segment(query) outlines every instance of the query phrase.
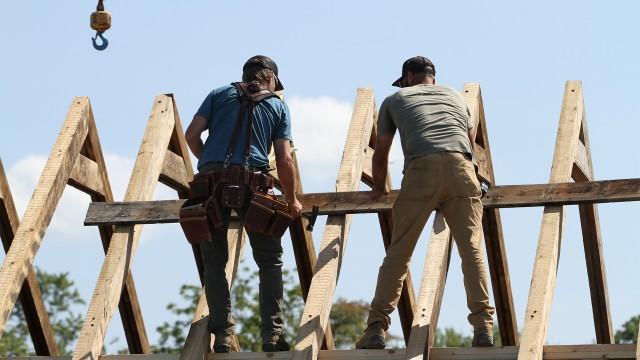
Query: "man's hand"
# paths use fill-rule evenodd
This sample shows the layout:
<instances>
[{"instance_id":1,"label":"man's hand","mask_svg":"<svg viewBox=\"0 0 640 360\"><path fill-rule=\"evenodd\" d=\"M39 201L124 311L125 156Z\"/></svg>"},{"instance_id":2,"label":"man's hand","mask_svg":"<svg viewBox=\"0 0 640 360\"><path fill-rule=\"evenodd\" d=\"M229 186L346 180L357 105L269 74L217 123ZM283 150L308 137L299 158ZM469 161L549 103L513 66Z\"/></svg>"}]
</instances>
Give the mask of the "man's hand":
<instances>
[{"instance_id":1,"label":"man's hand","mask_svg":"<svg viewBox=\"0 0 640 360\"><path fill-rule=\"evenodd\" d=\"M383 196L388 194L390 192L384 189L378 190L379 189L375 189L371 191L370 195L373 200L376 200Z\"/></svg>"},{"instance_id":2,"label":"man's hand","mask_svg":"<svg viewBox=\"0 0 640 360\"><path fill-rule=\"evenodd\" d=\"M299 202L296 197L293 202L288 203L289 211L291 216L295 218L300 217L302 213L302 206L300 202Z\"/></svg>"}]
</instances>

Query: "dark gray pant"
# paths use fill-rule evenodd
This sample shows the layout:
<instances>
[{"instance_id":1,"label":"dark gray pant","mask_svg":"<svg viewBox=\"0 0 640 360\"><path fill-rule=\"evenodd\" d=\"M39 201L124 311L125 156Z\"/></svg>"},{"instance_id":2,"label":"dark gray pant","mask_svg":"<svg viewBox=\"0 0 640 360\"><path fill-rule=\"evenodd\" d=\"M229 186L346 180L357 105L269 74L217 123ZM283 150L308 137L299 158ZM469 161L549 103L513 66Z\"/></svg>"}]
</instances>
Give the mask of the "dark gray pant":
<instances>
[{"instance_id":1,"label":"dark gray pant","mask_svg":"<svg viewBox=\"0 0 640 360\"><path fill-rule=\"evenodd\" d=\"M270 341L271 337L283 333L283 304L282 253L281 238L248 232L254 259L259 269L259 300L261 324L261 335L263 340ZM229 287L225 273L225 267L229 257L228 248L227 229L229 224L230 210L226 209L222 211L225 219L225 230L213 233L213 241L201 244L205 269L205 278L206 294L210 315L210 331L217 335L230 335L234 333L235 323L231 314L231 305ZM246 207L238 211L241 218L244 219Z\"/></svg>"}]
</instances>

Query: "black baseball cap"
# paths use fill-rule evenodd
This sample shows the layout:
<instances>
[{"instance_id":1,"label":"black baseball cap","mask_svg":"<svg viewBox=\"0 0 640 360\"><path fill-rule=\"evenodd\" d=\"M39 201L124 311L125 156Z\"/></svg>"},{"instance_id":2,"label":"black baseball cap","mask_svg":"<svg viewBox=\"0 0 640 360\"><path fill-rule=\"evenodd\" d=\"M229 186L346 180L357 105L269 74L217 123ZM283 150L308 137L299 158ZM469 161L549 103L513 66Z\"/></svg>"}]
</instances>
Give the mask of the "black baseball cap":
<instances>
[{"instance_id":1,"label":"black baseball cap","mask_svg":"<svg viewBox=\"0 0 640 360\"><path fill-rule=\"evenodd\" d=\"M243 67L243 72L245 72L251 68L261 68L259 69L265 68L273 71L276 77L276 91L283 90L283 86L278 76L278 68L275 62L270 58L266 56L262 55L256 55L247 60Z\"/></svg>"},{"instance_id":2,"label":"black baseball cap","mask_svg":"<svg viewBox=\"0 0 640 360\"><path fill-rule=\"evenodd\" d=\"M416 56L407 60L403 63L402 70L402 76L395 81L392 85L393 86L401 87L401 81L403 78L409 71L413 73L420 73L425 72L435 76L435 67L432 62L428 58L421 56Z\"/></svg>"}]
</instances>

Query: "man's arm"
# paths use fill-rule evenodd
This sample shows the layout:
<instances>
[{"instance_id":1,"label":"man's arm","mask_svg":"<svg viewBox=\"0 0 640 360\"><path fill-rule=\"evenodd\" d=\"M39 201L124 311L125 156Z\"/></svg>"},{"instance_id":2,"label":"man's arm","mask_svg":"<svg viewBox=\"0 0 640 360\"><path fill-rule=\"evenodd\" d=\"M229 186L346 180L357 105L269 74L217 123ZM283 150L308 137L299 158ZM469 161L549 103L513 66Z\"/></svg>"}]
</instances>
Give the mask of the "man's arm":
<instances>
[{"instance_id":1,"label":"man's arm","mask_svg":"<svg viewBox=\"0 0 640 360\"><path fill-rule=\"evenodd\" d=\"M301 213L302 207L297 198L295 193L296 185L296 175L292 156L291 155L291 147L290 140L286 139L279 139L274 141L274 149L276 160L276 164L278 176L283 189L283 192L287 201L291 215L297 218Z\"/></svg>"},{"instance_id":2,"label":"man's arm","mask_svg":"<svg viewBox=\"0 0 640 360\"><path fill-rule=\"evenodd\" d=\"M201 134L208 128L208 123L207 119L199 115L195 115L192 121L188 127L185 133L186 142L194 155L199 160L203 151L203 143L201 139Z\"/></svg>"},{"instance_id":3,"label":"man's arm","mask_svg":"<svg viewBox=\"0 0 640 360\"><path fill-rule=\"evenodd\" d=\"M372 196L375 198L388 193L388 189L386 189L386 181L388 173L388 159L391 146L394 138L394 134L378 134L376 139L375 150L372 159L372 167L373 183L374 183Z\"/></svg>"}]
</instances>

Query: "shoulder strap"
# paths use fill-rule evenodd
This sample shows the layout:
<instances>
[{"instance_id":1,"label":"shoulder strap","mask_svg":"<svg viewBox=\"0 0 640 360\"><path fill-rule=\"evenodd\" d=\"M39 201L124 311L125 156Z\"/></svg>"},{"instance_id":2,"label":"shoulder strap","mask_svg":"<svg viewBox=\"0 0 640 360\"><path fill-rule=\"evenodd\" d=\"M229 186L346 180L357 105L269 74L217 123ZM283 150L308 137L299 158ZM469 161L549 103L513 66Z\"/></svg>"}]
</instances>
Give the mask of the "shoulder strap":
<instances>
[{"instance_id":1,"label":"shoulder strap","mask_svg":"<svg viewBox=\"0 0 640 360\"><path fill-rule=\"evenodd\" d=\"M225 167L227 167L237 144L240 126L244 117L244 113L248 110L248 119L245 148L245 165L248 165L248 160L250 156L250 151L253 129L253 122L254 118L253 113L256 104L263 100L273 97L278 97L275 93L267 89L253 88L254 84L239 82L232 83L238 92L240 100L240 110L232 136L226 152L225 161Z\"/></svg>"}]
</instances>

